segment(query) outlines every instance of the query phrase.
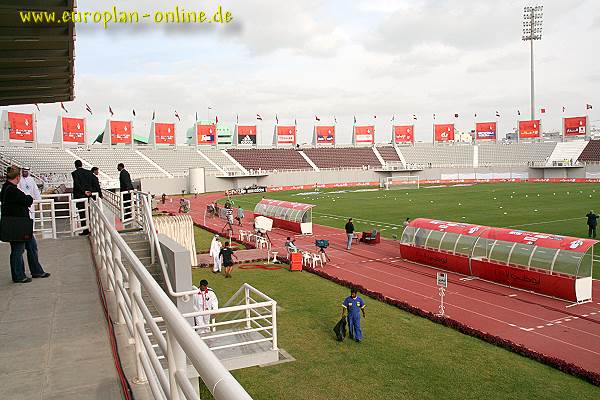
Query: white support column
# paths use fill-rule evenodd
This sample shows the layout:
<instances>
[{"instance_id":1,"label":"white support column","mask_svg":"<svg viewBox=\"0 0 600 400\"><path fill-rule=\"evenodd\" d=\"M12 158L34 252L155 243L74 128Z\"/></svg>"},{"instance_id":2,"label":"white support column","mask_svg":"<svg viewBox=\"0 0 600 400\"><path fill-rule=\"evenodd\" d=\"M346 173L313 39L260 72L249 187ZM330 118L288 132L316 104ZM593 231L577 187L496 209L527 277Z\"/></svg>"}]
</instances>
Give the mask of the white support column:
<instances>
[{"instance_id":1,"label":"white support column","mask_svg":"<svg viewBox=\"0 0 600 400\"><path fill-rule=\"evenodd\" d=\"M166 356L168 365L169 378L170 400L182 400L186 399L185 395L178 385L176 375L178 371L187 372L186 354L181 347L176 338L170 331L168 326L166 330L167 352Z\"/></svg>"},{"instance_id":2,"label":"white support column","mask_svg":"<svg viewBox=\"0 0 600 400\"><path fill-rule=\"evenodd\" d=\"M316 165L303 151L299 151L299 153L308 163L314 170L318 172L320 171L318 167Z\"/></svg>"},{"instance_id":3,"label":"white support column","mask_svg":"<svg viewBox=\"0 0 600 400\"><path fill-rule=\"evenodd\" d=\"M385 160L384 160L376 147L377 146L371 146L372 150L378 159L381 165L381 166L385 166L386 164Z\"/></svg>"},{"instance_id":4,"label":"white support column","mask_svg":"<svg viewBox=\"0 0 600 400\"><path fill-rule=\"evenodd\" d=\"M136 153L142 158L150 164L152 165L159 170L168 177L173 179L173 175L161 167L156 163L142 153L138 150L135 150L135 154Z\"/></svg>"},{"instance_id":5,"label":"white support column","mask_svg":"<svg viewBox=\"0 0 600 400\"><path fill-rule=\"evenodd\" d=\"M249 173L243 166L224 149L221 150L221 151L224 156L233 164L237 167L246 175L250 174Z\"/></svg>"}]
</instances>

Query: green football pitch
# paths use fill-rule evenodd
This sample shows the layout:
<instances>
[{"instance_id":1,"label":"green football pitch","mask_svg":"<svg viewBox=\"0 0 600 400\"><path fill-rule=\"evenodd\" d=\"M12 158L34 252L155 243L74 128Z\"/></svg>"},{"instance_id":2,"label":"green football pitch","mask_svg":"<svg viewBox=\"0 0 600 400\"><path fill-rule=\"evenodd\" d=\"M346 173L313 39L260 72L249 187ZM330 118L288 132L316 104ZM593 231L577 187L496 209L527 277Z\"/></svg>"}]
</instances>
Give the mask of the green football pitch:
<instances>
[{"instance_id":1,"label":"green football pitch","mask_svg":"<svg viewBox=\"0 0 600 400\"><path fill-rule=\"evenodd\" d=\"M355 228L359 231L377 228L387 237L400 236L403 221L420 217L501 227L517 228L523 230L581 237L587 237L586 214L592 209L600 211L600 185L589 183L580 184L570 183L497 183L445 187L423 186L419 189L407 189L378 190L359 188L327 189L315 194L312 190L268 193L264 197L313 204L317 206L313 209L313 223L342 228L348 217L354 217ZM249 195L232 198L236 205L251 211L263 195ZM600 279L600 264L596 264L594 274L595 279Z\"/></svg>"},{"instance_id":2,"label":"green football pitch","mask_svg":"<svg viewBox=\"0 0 600 400\"><path fill-rule=\"evenodd\" d=\"M348 399L352 400L427 399L599 399L599 388L552 368L367 297L367 317L362 323L365 340L360 344L347 341L336 343L332 329L340 314L340 302L349 293L346 288L308 273L293 273L286 270L241 270L236 268L231 280L203 269L194 271L193 282L207 278L222 302L226 301L244 281L249 283L278 301L278 334L280 346L294 357L295 361L267 367L255 367L233 372L235 376L255 399ZM592 184L521 184L485 184L439 188L423 188L416 190L362 191L358 188L323 190L317 195L304 191L269 193L264 197L315 204L313 219L316 223L342 228L347 217L352 216L359 230L377 227L388 237L399 235L404 218L424 217L467 222L576 236L587 236L585 215L590 209L599 208L600 191ZM235 204L251 211L262 195L233 197ZM205 387L201 388L202 398L211 398Z\"/></svg>"}]
</instances>

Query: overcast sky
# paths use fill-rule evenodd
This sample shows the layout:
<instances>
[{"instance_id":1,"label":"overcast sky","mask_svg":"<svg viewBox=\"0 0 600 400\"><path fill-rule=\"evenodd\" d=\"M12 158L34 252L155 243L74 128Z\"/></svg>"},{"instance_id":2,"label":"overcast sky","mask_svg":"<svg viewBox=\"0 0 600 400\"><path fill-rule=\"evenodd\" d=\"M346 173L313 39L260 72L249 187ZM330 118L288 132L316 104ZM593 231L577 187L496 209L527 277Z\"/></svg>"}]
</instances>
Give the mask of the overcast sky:
<instances>
[{"instance_id":1,"label":"overcast sky","mask_svg":"<svg viewBox=\"0 0 600 400\"><path fill-rule=\"evenodd\" d=\"M259 144L271 142L276 113L283 124L298 121L299 142L311 141L315 114L326 124L337 117L338 143L350 141L354 114L360 124L376 124L376 141L390 142L392 114L396 123L411 122L416 113L416 140L431 141L434 112L439 123L455 122L461 132L473 129L475 112L480 121L494 120L498 110L500 137L515 127L518 109L526 120L529 116L529 44L522 41L523 6L533 4L511 0L317 0L176 1L116 0L119 10L169 10L177 4L185 8L212 11L219 3L233 14L234 22L226 26L204 25L169 26L149 24L134 26L76 26L75 101L64 104L73 116L88 116L88 137L103 131L110 103L117 119L129 120L136 109L135 134L147 136L153 109L159 121L176 122L175 109L183 120L177 124L178 140L183 143L186 130L193 125L195 113L204 118L210 105L221 121L234 122L238 113L241 123L255 124L257 112L265 119L259 126ZM543 40L535 43L537 112L544 107L543 130L560 129L563 105L569 115L585 115L586 102L595 106L589 113L591 121L600 119L600 55L596 49L600 42L600 8L597 0L554 0L541 2L544 6ZM38 130L41 141L51 141L60 105L39 105ZM97 10L106 2L78 0L79 11ZM34 106L14 106L10 110L36 111ZM91 117L85 112L85 102L95 111Z\"/></svg>"}]
</instances>

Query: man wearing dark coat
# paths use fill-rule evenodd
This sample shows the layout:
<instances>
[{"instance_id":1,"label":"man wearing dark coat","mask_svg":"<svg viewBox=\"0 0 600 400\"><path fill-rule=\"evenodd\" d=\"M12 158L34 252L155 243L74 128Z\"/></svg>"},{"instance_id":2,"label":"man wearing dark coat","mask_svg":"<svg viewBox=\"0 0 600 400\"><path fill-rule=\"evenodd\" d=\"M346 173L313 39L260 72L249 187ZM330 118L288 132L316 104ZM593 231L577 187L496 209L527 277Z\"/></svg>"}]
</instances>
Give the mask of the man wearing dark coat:
<instances>
[{"instance_id":1,"label":"man wearing dark coat","mask_svg":"<svg viewBox=\"0 0 600 400\"><path fill-rule=\"evenodd\" d=\"M75 163L76 170L71 173L73 181L73 196L75 199L90 198L94 188L94 179L95 177L91 171L84 169L81 160L76 160ZM77 208L80 210L79 213L81 224L86 227L80 235L88 235L89 231L87 227L87 223L85 213L85 203L77 203Z\"/></svg>"},{"instance_id":2,"label":"man wearing dark coat","mask_svg":"<svg viewBox=\"0 0 600 400\"><path fill-rule=\"evenodd\" d=\"M119 163L117 167L119 174L120 192L128 192L134 190L133 186L129 172L125 168L123 163ZM132 206L131 201L131 193L125 193L123 196L124 207L128 211L124 213L124 219L129 219L131 216L131 212Z\"/></svg>"}]
</instances>

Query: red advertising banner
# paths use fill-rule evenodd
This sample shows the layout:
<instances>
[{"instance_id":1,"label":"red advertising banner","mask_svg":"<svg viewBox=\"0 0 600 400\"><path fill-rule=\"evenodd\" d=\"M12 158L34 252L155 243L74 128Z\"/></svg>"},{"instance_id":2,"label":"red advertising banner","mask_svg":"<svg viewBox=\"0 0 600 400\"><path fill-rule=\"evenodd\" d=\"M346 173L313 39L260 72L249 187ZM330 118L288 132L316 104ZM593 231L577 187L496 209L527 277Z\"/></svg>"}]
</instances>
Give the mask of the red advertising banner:
<instances>
[{"instance_id":1,"label":"red advertising banner","mask_svg":"<svg viewBox=\"0 0 600 400\"><path fill-rule=\"evenodd\" d=\"M216 144L217 138L216 127L217 126L213 124L209 125L204 125L198 124L196 125L197 135L197 144L202 145L212 145Z\"/></svg>"},{"instance_id":2,"label":"red advertising banner","mask_svg":"<svg viewBox=\"0 0 600 400\"><path fill-rule=\"evenodd\" d=\"M374 138L375 126L354 126L355 143L367 143L371 144L374 143Z\"/></svg>"},{"instance_id":3,"label":"red advertising banner","mask_svg":"<svg viewBox=\"0 0 600 400\"><path fill-rule=\"evenodd\" d=\"M408 125L404 126L393 126L394 139L394 143L414 143L414 125Z\"/></svg>"},{"instance_id":4,"label":"red advertising banner","mask_svg":"<svg viewBox=\"0 0 600 400\"><path fill-rule=\"evenodd\" d=\"M540 125L540 120L528 120L526 121L518 121L519 139L533 138L539 138L541 130Z\"/></svg>"},{"instance_id":5,"label":"red advertising banner","mask_svg":"<svg viewBox=\"0 0 600 400\"><path fill-rule=\"evenodd\" d=\"M257 145L257 129L256 125L252 126L243 126L237 125L238 144L247 145Z\"/></svg>"},{"instance_id":6,"label":"red advertising banner","mask_svg":"<svg viewBox=\"0 0 600 400\"><path fill-rule=\"evenodd\" d=\"M33 120L33 114L18 113L12 112L8 112L9 132L9 139L13 140L34 141Z\"/></svg>"},{"instance_id":7,"label":"red advertising banner","mask_svg":"<svg viewBox=\"0 0 600 400\"><path fill-rule=\"evenodd\" d=\"M110 124L111 144L121 143L130 144L132 143L132 125L131 121L112 121L111 119Z\"/></svg>"},{"instance_id":8,"label":"red advertising banner","mask_svg":"<svg viewBox=\"0 0 600 400\"><path fill-rule=\"evenodd\" d=\"M483 122L481 123L476 123L476 129L475 140L497 140L497 122Z\"/></svg>"},{"instance_id":9,"label":"red advertising banner","mask_svg":"<svg viewBox=\"0 0 600 400\"><path fill-rule=\"evenodd\" d=\"M158 144L175 145L175 123L155 123L154 127L155 143Z\"/></svg>"},{"instance_id":10,"label":"red advertising banner","mask_svg":"<svg viewBox=\"0 0 600 400\"><path fill-rule=\"evenodd\" d=\"M454 141L454 124L434 124L434 142L439 142Z\"/></svg>"},{"instance_id":11,"label":"red advertising banner","mask_svg":"<svg viewBox=\"0 0 600 400\"><path fill-rule=\"evenodd\" d=\"M277 145L286 144L296 145L296 126L276 126L276 139Z\"/></svg>"},{"instance_id":12,"label":"red advertising banner","mask_svg":"<svg viewBox=\"0 0 600 400\"><path fill-rule=\"evenodd\" d=\"M316 126L316 140L317 144L335 144L335 126Z\"/></svg>"},{"instance_id":13,"label":"red advertising banner","mask_svg":"<svg viewBox=\"0 0 600 400\"><path fill-rule=\"evenodd\" d=\"M61 117L62 131L63 142L68 143L85 143L85 120L82 118L75 118Z\"/></svg>"},{"instance_id":14,"label":"red advertising banner","mask_svg":"<svg viewBox=\"0 0 600 400\"><path fill-rule=\"evenodd\" d=\"M571 117L563 119L563 133L565 137L570 136L582 136L587 134L587 117Z\"/></svg>"}]
</instances>

